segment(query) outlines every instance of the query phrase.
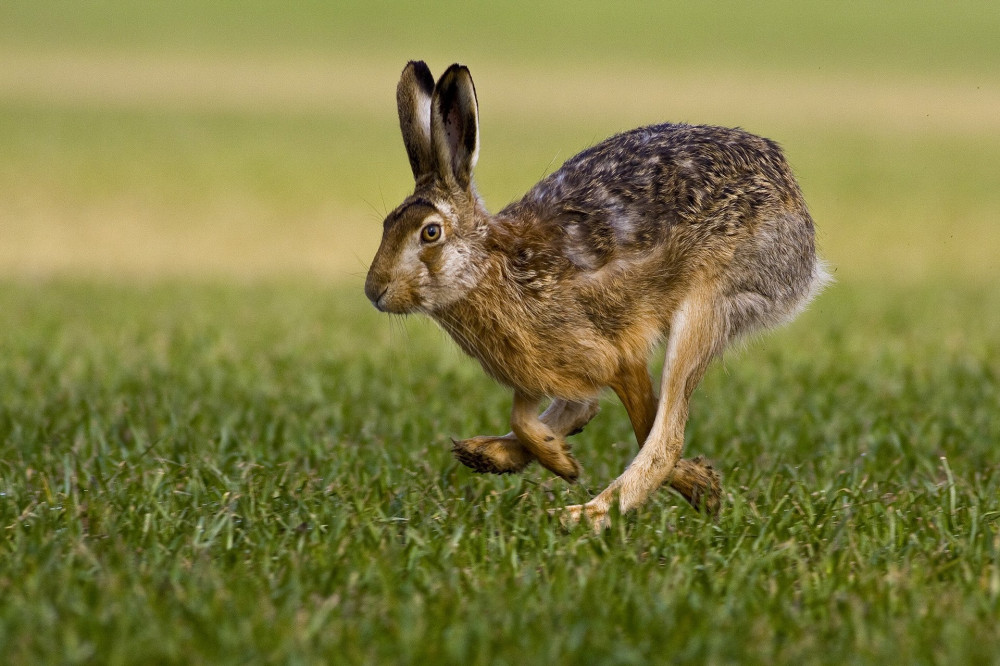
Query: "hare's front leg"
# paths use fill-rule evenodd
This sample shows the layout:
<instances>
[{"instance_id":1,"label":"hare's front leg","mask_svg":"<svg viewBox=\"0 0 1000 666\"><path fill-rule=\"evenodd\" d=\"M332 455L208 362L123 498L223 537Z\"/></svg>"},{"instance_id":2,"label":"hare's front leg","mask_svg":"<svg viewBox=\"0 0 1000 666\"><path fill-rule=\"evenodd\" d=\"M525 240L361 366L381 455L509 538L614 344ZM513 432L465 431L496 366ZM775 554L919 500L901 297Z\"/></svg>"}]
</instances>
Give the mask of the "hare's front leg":
<instances>
[{"instance_id":1,"label":"hare's front leg","mask_svg":"<svg viewBox=\"0 0 1000 666\"><path fill-rule=\"evenodd\" d=\"M694 291L681 305L672 318L661 385L661 394L653 425L641 449L625 471L596 497L586 504L565 507L562 517L564 524L573 525L585 514L596 531L608 525L607 512L616 498L621 511L626 512L644 503L648 496L677 473L681 453L690 397L712 359L722 348L728 336L724 318L717 310L714 294L707 291Z\"/></svg>"},{"instance_id":2,"label":"hare's front leg","mask_svg":"<svg viewBox=\"0 0 1000 666\"><path fill-rule=\"evenodd\" d=\"M576 481L581 471L580 466L570 453L570 448L564 436L541 420L538 414L540 399L529 397L515 390L511 420L513 432L528 451L545 467L567 481Z\"/></svg>"},{"instance_id":3,"label":"hare's front leg","mask_svg":"<svg viewBox=\"0 0 1000 666\"><path fill-rule=\"evenodd\" d=\"M500 474L520 472L536 458L515 433L512 432L502 436L482 436L457 441L453 440L453 454L461 463L477 472ZM555 399L547 409L537 418L562 438L578 433L599 411L598 399L593 399L580 402Z\"/></svg>"}]
</instances>

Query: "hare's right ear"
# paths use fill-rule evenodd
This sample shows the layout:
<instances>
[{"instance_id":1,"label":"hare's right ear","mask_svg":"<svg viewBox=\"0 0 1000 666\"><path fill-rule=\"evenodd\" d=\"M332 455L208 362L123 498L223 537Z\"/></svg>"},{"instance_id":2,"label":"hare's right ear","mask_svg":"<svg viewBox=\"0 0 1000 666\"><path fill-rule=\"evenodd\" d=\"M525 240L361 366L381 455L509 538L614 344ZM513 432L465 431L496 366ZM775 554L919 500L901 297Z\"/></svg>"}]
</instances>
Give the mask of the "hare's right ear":
<instances>
[{"instance_id":1,"label":"hare's right ear","mask_svg":"<svg viewBox=\"0 0 1000 666\"><path fill-rule=\"evenodd\" d=\"M471 188L472 171L478 159L479 145L479 122L476 92L470 72L464 65L452 64L438 81L434 90L431 112L431 142L437 161L438 175L446 183L456 185L465 191Z\"/></svg>"},{"instance_id":2,"label":"hare's right ear","mask_svg":"<svg viewBox=\"0 0 1000 666\"><path fill-rule=\"evenodd\" d=\"M431 103L434 86L434 80L428 66L422 61L410 61L403 70L397 89L397 103L400 126L415 181L434 170L435 161L431 144Z\"/></svg>"}]
</instances>

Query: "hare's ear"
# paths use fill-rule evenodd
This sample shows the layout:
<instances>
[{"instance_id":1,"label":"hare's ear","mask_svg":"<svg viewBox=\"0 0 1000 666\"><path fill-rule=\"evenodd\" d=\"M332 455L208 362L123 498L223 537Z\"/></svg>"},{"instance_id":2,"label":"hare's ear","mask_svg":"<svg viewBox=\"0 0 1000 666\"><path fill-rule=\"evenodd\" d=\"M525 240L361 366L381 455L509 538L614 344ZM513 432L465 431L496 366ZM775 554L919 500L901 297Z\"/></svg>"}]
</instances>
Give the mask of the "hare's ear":
<instances>
[{"instance_id":1,"label":"hare's ear","mask_svg":"<svg viewBox=\"0 0 1000 666\"><path fill-rule=\"evenodd\" d=\"M430 71L423 61L411 61L404 67L397 89L397 103L400 127L415 180L433 171L435 162L431 141L431 103L434 87L434 81Z\"/></svg>"},{"instance_id":2,"label":"hare's ear","mask_svg":"<svg viewBox=\"0 0 1000 666\"><path fill-rule=\"evenodd\" d=\"M431 111L431 140L439 175L445 182L456 184L463 189L470 189L472 172L478 158L479 145L478 116L478 105L472 77L466 67L455 64L446 70L435 86Z\"/></svg>"}]
</instances>

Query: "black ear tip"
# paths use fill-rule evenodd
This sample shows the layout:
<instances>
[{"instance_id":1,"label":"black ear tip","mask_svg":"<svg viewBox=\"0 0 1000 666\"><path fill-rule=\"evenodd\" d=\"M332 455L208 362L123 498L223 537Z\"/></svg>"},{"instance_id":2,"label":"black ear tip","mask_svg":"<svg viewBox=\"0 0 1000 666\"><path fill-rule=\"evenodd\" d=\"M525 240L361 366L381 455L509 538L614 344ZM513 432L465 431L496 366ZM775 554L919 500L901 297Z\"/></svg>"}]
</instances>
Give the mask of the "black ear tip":
<instances>
[{"instance_id":1,"label":"black ear tip","mask_svg":"<svg viewBox=\"0 0 1000 666\"><path fill-rule=\"evenodd\" d=\"M404 71L409 68L413 68L414 72L419 76L425 72L429 74L430 70L424 61L420 60L412 60L407 63L406 67L404 67Z\"/></svg>"},{"instance_id":2,"label":"black ear tip","mask_svg":"<svg viewBox=\"0 0 1000 666\"><path fill-rule=\"evenodd\" d=\"M470 74L468 67L459 63L454 63L448 67L443 76L452 77L460 73Z\"/></svg>"},{"instance_id":3,"label":"black ear tip","mask_svg":"<svg viewBox=\"0 0 1000 666\"><path fill-rule=\"evenodd\" d=\"M416 60L410 60L407 64L403 71L404 76L408 70L412 72L415 79L422 90L430 94L434 87L434 80L430 70L424 61Z\"/></svg>"},{"instance_id":4,"label":"black ear tip","mask_svg":"<svg viewBox=\"0 0 1000 666\"><path fill-rule=\"evenodd\" d=\"M459 63L455 63L448 67L439 79L437 85L438 88L449 88L455 86L457 82L461 80L464 75L471 85L472 77L468 67Z\"/></svg>"}]
</instances>

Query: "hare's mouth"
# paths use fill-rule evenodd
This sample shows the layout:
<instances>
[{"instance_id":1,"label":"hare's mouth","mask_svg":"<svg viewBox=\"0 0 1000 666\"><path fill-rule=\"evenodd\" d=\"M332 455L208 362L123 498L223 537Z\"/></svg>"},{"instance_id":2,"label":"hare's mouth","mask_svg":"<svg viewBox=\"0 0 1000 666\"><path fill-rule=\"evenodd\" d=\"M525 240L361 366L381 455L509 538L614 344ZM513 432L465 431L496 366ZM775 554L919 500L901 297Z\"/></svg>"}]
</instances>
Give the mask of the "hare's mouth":
<instances>
[{"instance_id":1,"label":"hare's mouth","mask_svg":"<svg viewBox=\"0 0 1000 666\"><path fill-rule=\"evenodd\" d=\"M384 303L386 295L388 291L388 287L386 287L373 299L370 300L376 308L380 311L385 312L387 311Z\"/></svg>"},{"instance_id":2,"label":"hare's mouth","mask_svg":"<svg viewBox=\"0 0 1000 666\"><path fill-rule=\"evenodd\" d=\"M420 306L405 294L400 294L398 290L392 290L387 286L381 290L378 294L372 294L369 298L372 303L379 311L392 314L407 314L412 312Z\"/></svg>"}]
</instances>

